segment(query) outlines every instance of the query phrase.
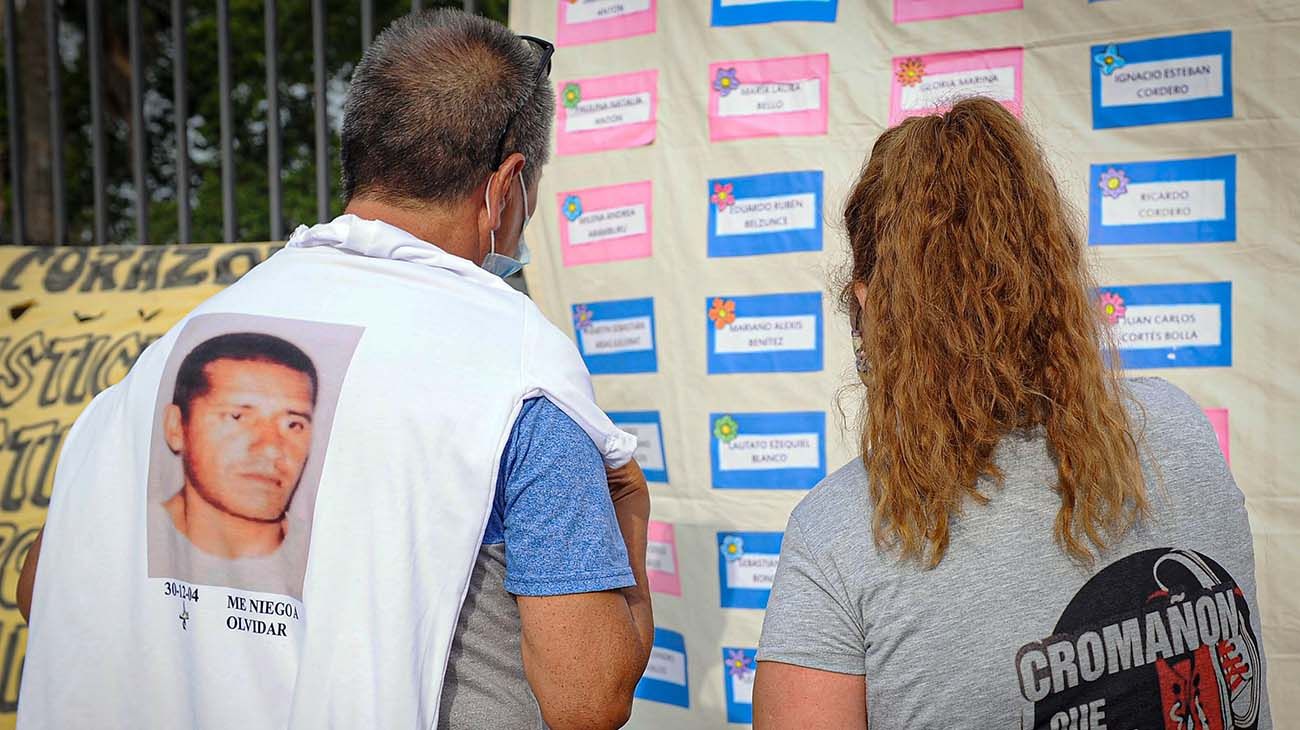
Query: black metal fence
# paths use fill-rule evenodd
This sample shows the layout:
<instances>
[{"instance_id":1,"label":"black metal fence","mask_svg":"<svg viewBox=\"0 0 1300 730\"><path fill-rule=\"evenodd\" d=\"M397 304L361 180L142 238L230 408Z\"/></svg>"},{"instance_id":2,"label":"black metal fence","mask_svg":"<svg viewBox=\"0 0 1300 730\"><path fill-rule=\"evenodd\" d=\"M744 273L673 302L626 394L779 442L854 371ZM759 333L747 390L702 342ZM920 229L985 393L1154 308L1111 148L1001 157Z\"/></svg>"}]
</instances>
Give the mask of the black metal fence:
<instances>
[{"instance_id":1,"label":"black metal fence","mask_svg":"<svg viewBox=\"0 0 1300 730\"><path fill-rule=\"evenodd\" d=\"M330 185L335 175L331 102L337 103L351 66L374 35L376 22L432 6L453 6L505 20L505 0L290 0L126 0L44 0L3 0L8 175L5 211L9 243L214 242L213 234L197 236L193 222L196 187L205 181L194 156L220 158L220 241L283 239L285 231L285 175L308 164L306 153L285 160L286 111L280 104L283 96L306 97L305 82L281 78L282 41L303 45L298 21L309 15L313 147L309 161L313 167L315 220L328 219L338 204ZM257 53L243 31L239 48L232 45L232 2L245 22L260 3L263 23L264 98L257 100L262 114L252 141L240 144L250 120L235 108L260 91L234 71L231 59ZM213 40L207 32L210 12L215 15L215 56L219 138L216 154L202 133L212 123L189 105L196 92L189 64L193 45L206 50ZM127 70L113 69L129 78L128 110L109 120L105 106L111 90L105 88L105 39L112 41L113 17L119 17L125 5ZM265 222L241 222L239 200L253 198L261 211L263 184L258 180L251 195L242 195L236 155L265 147ZM70 200L68 184L84 178L82 166L69 170L66 150L89 163L89 195L81 202ZM151 237L152 202L175 208L175 229ZM130 175L110 161L109 144L119 136L127 139ZM40 117L23 109L37 100L45 101L47 130L24 129L24 120ZM26 67L43 55L44 89L24 88L24 83L39 83L40 69ZM360 43L347 49L330 47L343 31ZM66 86L64 76L79 77L84 64L87 88ZM88 123L69 123L64 114L70 109L80 118L88 106ZM157 88L157 82L169 64L170 90ZM92 220L70 236L70 220ZM146 41L163 51L146 61ZM66 95L75 88L79 102L70 106ZM29 224L34 216L42 217L38 232ZM281 11L291 13L289 34ZM147 34L143 20L147 12L152 22ZM158 124L169 115L173 125ZM88 142L88 155L77 146ZM31 31L44 28L40 39ZM299 211L302 223L310 212Z\"/></svg>"}]
</instances>

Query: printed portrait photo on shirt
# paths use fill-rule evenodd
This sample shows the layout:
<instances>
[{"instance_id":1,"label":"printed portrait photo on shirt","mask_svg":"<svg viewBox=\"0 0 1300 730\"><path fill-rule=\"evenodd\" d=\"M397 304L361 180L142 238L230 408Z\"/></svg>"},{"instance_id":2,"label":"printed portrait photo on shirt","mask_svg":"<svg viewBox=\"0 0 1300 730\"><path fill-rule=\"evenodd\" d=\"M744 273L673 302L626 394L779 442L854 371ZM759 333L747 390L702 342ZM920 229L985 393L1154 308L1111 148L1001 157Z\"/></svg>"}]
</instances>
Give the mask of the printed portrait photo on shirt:
<instances>
[{"instance_id":1,"label":"printed portrait photo on shirt","mask_svg":"<svg viewBox=\"0 0 1300 730\"><path fill-rule=\"evenodd\" d=\"M220 314L196 317L180 332L164 371L156 404L148 487L148 576L301 598L317 490L341 385L363 328L335 324L246 315Z\"/></svg>"}]
</instances>

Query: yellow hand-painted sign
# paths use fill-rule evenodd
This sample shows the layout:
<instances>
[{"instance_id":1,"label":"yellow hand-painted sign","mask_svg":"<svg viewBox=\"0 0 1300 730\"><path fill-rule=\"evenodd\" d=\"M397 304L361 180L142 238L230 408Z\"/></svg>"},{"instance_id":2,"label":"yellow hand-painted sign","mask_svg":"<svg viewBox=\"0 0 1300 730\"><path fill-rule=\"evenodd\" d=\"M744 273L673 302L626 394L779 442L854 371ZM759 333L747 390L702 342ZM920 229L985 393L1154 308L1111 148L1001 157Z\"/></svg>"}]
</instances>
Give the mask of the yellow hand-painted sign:
<instances>
[{"instance_id":1,"label":"yellow hand-painted sign","mask_svg":"<svg viewBox=\"0 0 1300 730\"><path fill-rule=\"evenodd\" d=\"M16 586L23 559L45 518L62 436L94 395L120 380L145 348L203 300L227 286L279 248L279 244L245 244L118 247L0 247L0 407L0 729L13 728L27 627L16 608Z\"/></svg>"}]
</instances>

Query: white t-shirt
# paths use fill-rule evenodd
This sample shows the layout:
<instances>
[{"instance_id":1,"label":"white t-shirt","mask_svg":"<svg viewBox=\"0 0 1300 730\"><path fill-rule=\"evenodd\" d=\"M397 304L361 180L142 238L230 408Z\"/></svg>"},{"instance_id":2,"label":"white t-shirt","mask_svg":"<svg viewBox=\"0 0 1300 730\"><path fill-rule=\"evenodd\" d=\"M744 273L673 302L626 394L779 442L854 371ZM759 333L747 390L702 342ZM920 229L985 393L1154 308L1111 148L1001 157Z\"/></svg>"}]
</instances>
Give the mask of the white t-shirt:
<instances>
[{"instance_id":1,"label":"white t-shirt","mask_svg":"<svg viewBox=\"0 0 1300 730\"><path fill-rule=\"evenodd\" d=\"M574 346L528 299L480 268L386 224L347 216L295 233L288 246L195 310L143 353L124 381L97 396L70 430L59 462L40 561L18 717L19 728L428 728L435 722L450 643L489 512L500 455L523 400L543 394L583 427L612 467L630 460L636 438L617 429L595 405L588 374ZM176 520L163 505L178 494L183 501Z\"/></svg>"}]
</instances>

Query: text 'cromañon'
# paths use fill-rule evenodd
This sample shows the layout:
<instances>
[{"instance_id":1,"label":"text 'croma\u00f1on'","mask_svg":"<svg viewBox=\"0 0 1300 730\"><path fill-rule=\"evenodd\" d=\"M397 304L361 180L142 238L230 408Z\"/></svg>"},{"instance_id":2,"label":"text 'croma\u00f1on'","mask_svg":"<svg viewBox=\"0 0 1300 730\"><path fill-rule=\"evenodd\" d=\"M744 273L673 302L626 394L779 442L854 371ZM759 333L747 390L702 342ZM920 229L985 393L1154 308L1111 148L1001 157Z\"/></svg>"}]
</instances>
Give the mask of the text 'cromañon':
<instances>
[{"instance_id":1,"label":"text 'croma\u00f1on'","mask_svg":"<svg viewBox=\"0 0 1300 730\"><path fill-rule=\"evenodd\" d=\"M1241 631L1241 621L1235 594L1236 588L1228 585L1172 603L1162 608L1113 622L1098 630L1081 632L1078 636L1059 635L1025 645L1018 652L1016 662L1022 695L1030 702L1038 702L1049 696L1108 675L1154 663L1160 659L1168 660L1204 646L1213 647L1219 642L1237 638Z\"/></svg>"}]
</instances>

